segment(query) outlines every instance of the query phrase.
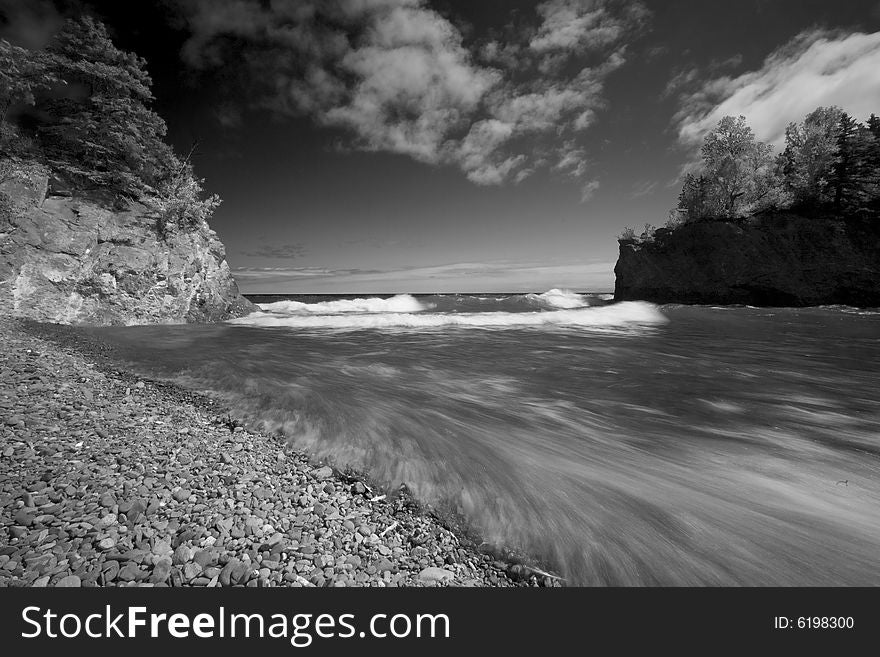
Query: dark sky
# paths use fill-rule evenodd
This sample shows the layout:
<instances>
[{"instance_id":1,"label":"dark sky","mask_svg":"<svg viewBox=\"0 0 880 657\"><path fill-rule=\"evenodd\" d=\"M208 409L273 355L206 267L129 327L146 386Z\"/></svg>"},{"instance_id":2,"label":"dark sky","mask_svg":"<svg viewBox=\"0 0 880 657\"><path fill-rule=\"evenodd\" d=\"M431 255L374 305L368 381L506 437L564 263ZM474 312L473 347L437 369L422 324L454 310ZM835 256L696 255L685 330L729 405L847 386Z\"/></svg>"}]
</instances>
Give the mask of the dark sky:
<instances>
[{"instance_id":1,"label":"dark sky","mask_svg":"<svg viewBox=\"0 0 880 657\"><path fill-rule=\"evenodd\" d=\"M211 223L226 244L229 262L245 292L535 291L558 287L603 291L612 289L617 234L626 226L662 225L677 196L677 177L698 151L702 137L724 114L745 114L760 139L779 145L786 124L820 105L837 104L862 119L880 107L880 2L785 0L622 2L611 0L550 0L546 3L503 0L167 0L160 2L0 0L5 21L2 37L39 48L66 15L88 12L107 22L118 45L148 59L157 105L179 150L198 138L197 171L224 201Z\"/></svg>"}]
</instances>

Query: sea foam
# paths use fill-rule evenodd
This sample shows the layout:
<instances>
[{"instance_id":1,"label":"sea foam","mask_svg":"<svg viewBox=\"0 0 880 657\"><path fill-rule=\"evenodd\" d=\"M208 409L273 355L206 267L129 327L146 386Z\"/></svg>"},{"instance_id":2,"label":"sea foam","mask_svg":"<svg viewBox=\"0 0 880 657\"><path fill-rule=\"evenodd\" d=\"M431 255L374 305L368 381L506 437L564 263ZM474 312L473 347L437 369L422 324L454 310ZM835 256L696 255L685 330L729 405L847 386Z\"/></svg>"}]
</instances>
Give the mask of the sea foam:
<instances>
[{"instance_id":1,"label":"sea foam","mask_svg":"<svg viewBox=\"0 0 880 657\"><path fill-rule=\"evenodd\" d=\"M262 311L281 314L331 314L354 313L409 313L422 311L429 308L409 294L400 294L389 298L367 298L347 299L313 303L306 303L295 301L281 301L259 305Z\"/></svg>"},{"instance_id":2,"label":"sea foam","mask_svg":"<svg viewBox=\"0 0 880 657\"><path fill-rule=\"evenodd\" d=\"M550 307L563 309L581 308L590 305L586 297L569 290L555 288L540 294L531 294L525 295L528 299L542 303Z\"/></svg>"},{"instance_id":3,"label":"sea foam","mask_svg":"<svg viewBox=\"0 0 880 657\"><path fill-rule=\"evenodd\" d=\"M601 328L611 328L632 325L656 325L668 321L656 305L643 302L624 302L607 306L536 312L427 313L394 312L361 314L341 312L334 314L299 314L291 315L274 312L257 312L231 321L231 323L268 327L354 329L397 328L428 328L450 326L488 328L558 326Z\"/></svg>"}]
</instances>

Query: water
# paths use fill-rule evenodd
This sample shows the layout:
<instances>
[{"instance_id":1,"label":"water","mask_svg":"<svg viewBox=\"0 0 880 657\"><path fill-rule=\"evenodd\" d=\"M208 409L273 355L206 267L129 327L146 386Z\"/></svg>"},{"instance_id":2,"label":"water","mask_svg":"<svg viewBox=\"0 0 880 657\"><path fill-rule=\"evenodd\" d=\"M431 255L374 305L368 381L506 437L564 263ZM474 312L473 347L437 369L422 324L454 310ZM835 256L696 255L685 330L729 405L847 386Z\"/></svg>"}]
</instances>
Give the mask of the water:
<instances>
[{"instance_id":1,"label":"water","mask_svg":"<svg viewBox=\"0 0 880 657\"><path fill-rule=\"evenodd\" d=\"M402 296L361 301L337 298L265 299L264 311L227 324L93 329L139 371L213 394L317 456L362 469L393 487L405 482L420 499L463 514L488 543L526 551L564 575L571 585L879 585L880 569L880 313L846 308L774 309L655 306L645 303L608 304L607 297L553 291L540 295Z\"/></svg>"}]
</instances>

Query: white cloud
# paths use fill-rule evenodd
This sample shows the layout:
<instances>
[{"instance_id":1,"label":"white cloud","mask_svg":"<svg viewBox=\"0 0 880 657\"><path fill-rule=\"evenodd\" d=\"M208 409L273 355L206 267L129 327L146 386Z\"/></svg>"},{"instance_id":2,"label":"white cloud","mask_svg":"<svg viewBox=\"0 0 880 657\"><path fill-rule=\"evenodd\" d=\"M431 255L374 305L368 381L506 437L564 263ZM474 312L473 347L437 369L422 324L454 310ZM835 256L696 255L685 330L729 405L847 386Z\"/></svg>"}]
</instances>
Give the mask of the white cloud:
<instances>
[{"instance_id":1,"label":"white cloud","mask_svg":"<svg viewBox=\"0 0 880 657\"><path fill-rule=\"evenodd\" d=\"M600 182L597 180L589 180L582 185L581 190L581 202L583 203L589 201L595 194L598 190L600 186Z\"/></svg>"},{"instance_id":2,"label":"white cloud","mask_svg":"<svg viewBox=\"0 0 880 657\"><path fill-rule=\"evenodd\" d=\"M706 81L697 89L681 96L681 109L676 117L679 138L683 145L696 150L705 136L724 115L746 116L758 139L780 146L784 141L785 128L791 122L800 120L816 107L836 105L862 120L880 107L880 32L871 34L859 33L845 35L814 31L802 34L767 58L760 70L745 73L737 77L726 76Z\"/></svg>"},{"instance_id":3,"label":"white cloud","mask_svg":"<svg viewBox=\"0 0 880 657\"><path fill-rule=\"evenodd\" d=\"M544 68L549 71L556 65L563 63L567 56L592 50L602 50L620 41L624 34L647 18L647 11L639 2L623 3L607 0L549 0L537 6L537 11L542 17L542 23L529 42L531 50L550 58Z\"/></svg>"},{"instance_id":4,"label":"white cloud","mask_svg":"<svg viewBox=\"0 0 880 657\"><path fill-rule=\"evenodd\" d=\"M276 112L310 116L320 125L346 129L354 148L403 154L428 164L458 166L473 183L484 185L518 181L555 159L576 154L565 145L578 133L591 128L604 104L604 79L625 62L625 38L647 14L640 4L611 0L550 0L537 6L533 27L487 43L466 44L460 29L423 0L272 0L180 0L192 34L182 53L189 65L204 68L247 64L254 89L253 104ZM592 189L585 152L564 171Z\"/></svg>"}]
</instances>

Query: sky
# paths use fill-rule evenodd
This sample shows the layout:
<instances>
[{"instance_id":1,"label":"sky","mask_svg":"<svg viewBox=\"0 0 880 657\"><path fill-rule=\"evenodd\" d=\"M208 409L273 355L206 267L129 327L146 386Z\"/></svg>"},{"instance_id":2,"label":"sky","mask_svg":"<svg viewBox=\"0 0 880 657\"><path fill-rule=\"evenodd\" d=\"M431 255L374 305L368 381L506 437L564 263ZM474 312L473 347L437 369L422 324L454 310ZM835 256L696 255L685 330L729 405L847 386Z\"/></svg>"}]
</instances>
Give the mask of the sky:
<instances>
[{"instance_id":1,"label":"sky","mask_svg":"<svg viewBox=\"0 0 880 657\"><path fill-rule=\"evenodd\" d=\"M861 120L880 111L880 1L876 0L671 0L638 2L617 0L217 0L102 1L0 0L0 37L31 48L42 48L66 16L88 13L106 22L117 45L145 57L154 82L155 108L168 123L171 142L182 152L197 140L196 170L224 201L210 222L226 246L229 263L244 293L392 293L540 291L556 287L601 292L613 290L618 234L627 226L662 225L676 201L682 172L698 158L701 140L723 115L745 115L759 139L781 147L786 126L821 105L838 105Z\"/></svg>"}]
</instances>

